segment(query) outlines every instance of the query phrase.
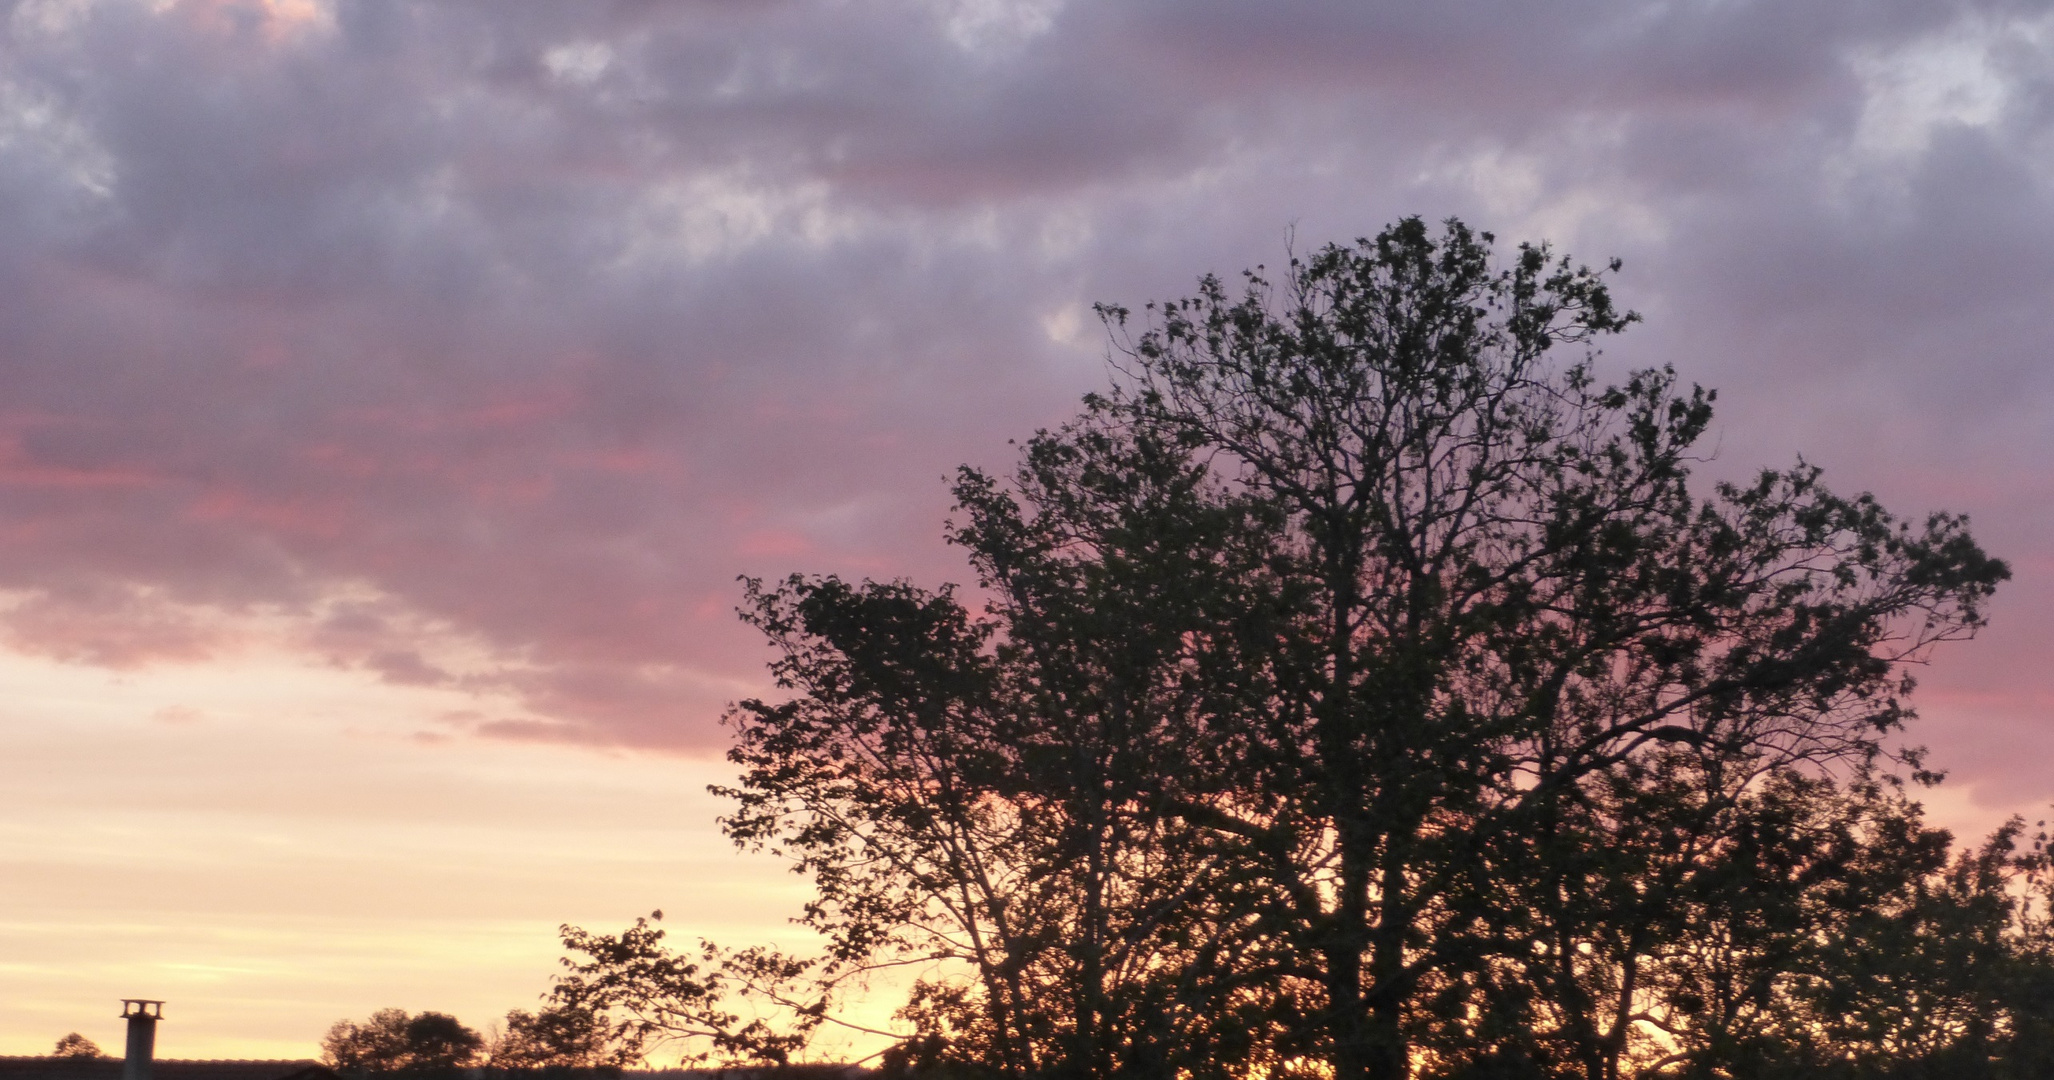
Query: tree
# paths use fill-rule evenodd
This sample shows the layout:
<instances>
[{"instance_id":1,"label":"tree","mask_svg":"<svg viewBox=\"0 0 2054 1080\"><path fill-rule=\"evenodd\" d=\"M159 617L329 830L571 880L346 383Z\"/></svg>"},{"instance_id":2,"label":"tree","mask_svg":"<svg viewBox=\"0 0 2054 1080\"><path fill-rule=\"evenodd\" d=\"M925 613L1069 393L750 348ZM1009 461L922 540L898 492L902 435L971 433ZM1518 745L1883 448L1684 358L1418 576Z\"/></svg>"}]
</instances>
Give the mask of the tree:
<instances>
[{"instance_id":1,"label":"tree","mask_svg":"<svg viewBox=\"0 0 2054 1080\"><path fill-rule=\"evenodd\" d=\"M1438 239L1413 219L1353 248L1330 247L1294 266L1281 298L1256 275L1237 299L1209 278L1196 298L1167 304L1128 351L1130 383L1097 409L1134 428L1159 430L1206 447L1239 490L1276 508L1279 591L1296 599L1290 619L1274 625L1261 679L1284 690L1227 729L1243 741L1229 791L1268 791L1280 804L1261 814L1201 803L1289 902L1277 909L1324 988L1323 1023L1338 1077L1406 1075L1413 1046L1406 1030L1431 984L1475 968L1490 954L1501 873L1557 831L1584 786L1678 745L1788 767L1869 760L1907 715L1901 664L1980 626L1982 602L2008 571L1973 545L1961 520L1937 514L1918 527L1898 524L1869 497L1834 497L1804 465L1696 498L1688 486L1689 454L1711 418L1711 394L1678 391L1669 371L1644 372L1600 390L1586 358L1552 370L1547 353L1625 328L1598 275L1527 245L1508 269L1490 265L1488 239L1453 222Z\"/></svg>"},{"instance_id":2,"label":"tree","mask_svg":"<svg viewBox=\"0 0 2054 1080\"><path fill-rule=\"evenodd\" d=\"M1908 665L1981 626L1983 603L2008 572L1949 514L1902 524L1867 496L1836 497L1806 464L1694 493L1689 471L1715 399L1662 369L1599 386L1591 345L1635 320L1614 307L1601 274L1528 244L1499 266L1488 235L1406 219L1375 238L1293 259L1280 291L1255 271L1237 293L1208 276L1195 297L1150 307L1137 336L1128 309L1101 308L1118 346L1115 384L1070 425L1030 440L1010 484L965 469L955 487L962 518L953 530L989 599L977 616L949 589L800 578L750 589L744 613L781 651L772 669L789 700L737 706L733 838L784 852L819 890L805 917L829 939L825 977L882 964L931 965L905 1015L920 1034L906 1060L974 1062L1008 1075L1247 1075L1309 1059L1341 1080L1438 1073L1620 1076L1664 1039L1649 994L1693 1001L1670 965L1717 934L1717 917L1779 872L1800 910L1840 871L1794 881L1780 860L1816 861L1812 821L1889 760L1884 741L1910 718ZM1779 979L1802 919L1750 953Z\"/></svg>"},{"instance_id":3,"label":"tree","mask_svg":"<svg viewBox=\"0 0 2054 1080\"><path fill-rule=\"evenodd\" d=\"M1496 1045L1455 1042L1446 1057L1515 1056L1587 1075L1877 1076L1912 1064L1954 1061L1936 1075L1967 1076L1959 1062L1998 1053L2011 1008L2001 990L2013 958L2003 939L2017 912L2010 892L2012 825L1977 850L1950 856L1952 837L1925 824L1920 810L1890 778L1860 771L1843 783L1781 767L1728 785L1707 783L1684 753L1671 748L1649 773L1585 806L1573 875L1539 874L1517 896L1519 925L1531 950L1506 950L1483 997L1508 1012Z\"/></svg>"},{"instance_id":4,"label":"tree","mask_svg":"<svg viewBox=\"0 0 2054 1080\"><path fill-rule=\"evenodd\" d=\"M783 1066L827 1017L833 987L806 979L817 964L761 948L732 950L701 940L696 959L667 947L659 910L615 936L566 925L560 931L568 956L539 1013L509 1013L504 1064L562 1064L626 1066L642 1062L650 1050L661 1045L678 1050L683 1061Z\"/></svg>"},{"instance_id":5,"label":"tree","mask_svg":"<svg viewBox=\"0 0 2054 1080\"><path fill-rule=\"evenodd\" d=\"M547 1006L535 1012L512 1010L506 1015L503 1031L489 1043L489 1061L494 1067L511 1068L571 1067L576 1068L622 1068L638 1061L632 1050L615 1038L613 1029L603 1017L589 1011Z\"/></svg>"},{"instance_id":6,"label":"tree","mask_svg":"<svg viewBox=\"0 0 2054 1080\"><path fill-rule=\"evenodd\" d=\"M322 1041L323 1061L333 1068L380 1072L446 1070L473 1064L485 1045L481 1036L449 1015L428 1010L411 1016L401 1009L378 1009L363 1023L337 1020Z\"/></svg>"},{"instance_id":7,"label":"tree","mask_svg":"<svg viewBox=\"0 0 2054 1080\"><path fill-rule=\"evenodd\" d=\"M102 1052L98 1045L77 1032L69 1033L57 1040L51 1056L70 1059L90 1059L102 1056Z\"/></svg>"},{"instance_id":8,"label":"tree","mask_svg":"<svg viewBox=\"0 0 2054 1080\"><path fill-rule=\"evenodd\" d=\"M2004 1002L2011 1021L2001 1074L2009 1080L2054 1075L2054 840L2046 830L2047 821L2039 821L2029 849L2014 861L2017 908L2011 929L2012 965L2004 984ZM2017 835L2025 836L2022 820Z\"/></svg>"},{"instance_id":9,"label":"tree","mask_svg":"<svg viewBox=\"0 0 2054 1080\"><path fill-rule=\"evenodd\" d=\"M917 1032L908 1054L929 1066L981 1066L1003 1074L1219 1073L1275 1056L1278 1022L1269 938L1222 915L1246 887L1205 855L1200 828L1163 810L1160 765L1177 755L1180 726L1204 691L1184 677L1187 639L1234 615L1226 604L1262 556L1240 508L1207 506L1182 446L1144 442L1136 446L1083 433L1074 442L1036 441L1020 481L1050 495L1041 515L1026 518L987 478L966 471L956 491L970 517L955 538L970 549L1008 632L972 618L951 591L794 578L771 590L751 581L746 616L784 650L773 671L798 696L781 706L745 701L732 717L739 736L730 757L746 769L727 828L739 843L778 845L812 875L819 892L805 919L828 936L830 978L885 965L923 965L944 975L920 982L902 1016ZM1075 533L1093 529L1095 558L1076 559Z\"/></svg>"}]
</instances>

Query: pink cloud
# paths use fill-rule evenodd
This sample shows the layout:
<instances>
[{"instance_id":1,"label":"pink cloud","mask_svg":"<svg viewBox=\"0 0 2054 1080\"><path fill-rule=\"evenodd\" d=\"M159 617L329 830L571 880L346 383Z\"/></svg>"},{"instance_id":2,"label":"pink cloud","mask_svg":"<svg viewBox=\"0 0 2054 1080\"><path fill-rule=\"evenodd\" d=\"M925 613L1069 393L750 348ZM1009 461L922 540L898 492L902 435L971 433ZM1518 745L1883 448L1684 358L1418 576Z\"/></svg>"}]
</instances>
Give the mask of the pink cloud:
<instances>
[{"instance_id":1,"label":"pink cloud","mask_svg":"<svg viewBox=\"0 0 2054 1080\"><path fill-rule=\"evenodd\" d=\"M123 669L155 664L206 661L239 642L234 632L176 607L126 589L102 588L39 593L27 598L0 617L0 639L16 651L76 663Z\"/></svg>"}]
</instances>

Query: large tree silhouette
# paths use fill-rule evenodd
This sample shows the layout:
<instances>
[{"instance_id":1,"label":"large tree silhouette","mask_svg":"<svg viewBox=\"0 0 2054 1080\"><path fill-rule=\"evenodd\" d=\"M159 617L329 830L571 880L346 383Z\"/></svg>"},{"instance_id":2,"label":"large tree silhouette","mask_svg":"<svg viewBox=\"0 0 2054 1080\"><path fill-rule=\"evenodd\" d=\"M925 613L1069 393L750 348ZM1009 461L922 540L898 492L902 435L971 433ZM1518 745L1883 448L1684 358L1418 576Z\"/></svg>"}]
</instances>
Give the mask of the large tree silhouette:
<instances>
[{"instance_id":1,"label":"large tree silhouette","mask_svg":"<svg viewBox=\"0 0 2054 1080\"><path fill-rule=\"evenodd\" d=\"M897 963L925 973L904 1015L919 1032L893 1058L904 1067L975 1066L1008 1075L1237 1075L1311 1065L1342 1080L1434 1075L1585 1075L1721 1067L1802 1027L1804 934L1871 932L1819 913L1826 892L1883 909L1941 869L1915 858L1877 864L1895 840L1933 841L1896 791L1888 739L1909 717L1907 664L1981 626L1983 604L2008 571L1946 513L1906 524L1865 496L1836 496L1806 464L1698 492L1689 478L1714 397L1656 369L1601 386L1590 349L1635 320L1613 305L1601 275L1531 244L1500 265L1488 235L1406 219L1375 238L1293 259L1278 286L1257 272L1142 311L1101 308L1115 338L1114 385L1069 426L1034 437L1008 481L964 469L952 535L979 573L981 612L949 589L804 578L751 586L745 615L782 650L774 670L789 699L737 706L733 837L786 853L819 889L805 916L831 943L822 978ZM1767 997L1719 997L1739 964Z\"/></svg>"}]
</instances>

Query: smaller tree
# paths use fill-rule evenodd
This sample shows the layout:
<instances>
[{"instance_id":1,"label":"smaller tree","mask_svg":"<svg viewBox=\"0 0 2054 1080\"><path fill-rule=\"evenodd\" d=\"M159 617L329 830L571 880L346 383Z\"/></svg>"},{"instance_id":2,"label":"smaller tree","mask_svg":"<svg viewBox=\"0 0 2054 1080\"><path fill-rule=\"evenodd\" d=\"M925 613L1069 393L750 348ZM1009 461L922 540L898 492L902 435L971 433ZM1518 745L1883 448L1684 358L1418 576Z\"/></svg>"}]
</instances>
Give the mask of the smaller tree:
<instances>
[{"instance_id":1,"label":"smaller tree","mask_svg":"<svg viewBox=\"0 0 2054 1080\"><path fill-rule=\"evenodd\" d=\"M483 1040L477 1032L463 1025L452 1016L434 1012L423 1012L408 1021L405 1031L411 1067L425 1069L443 1069L460 1067L474 1062L483 1048Z\"/></svg>"},{"instance_id":2,"label":"smaller tree","mask_svg":"<svg viewBox=\"0 0 2054 1080\"><path fill-rule=\"evenodd\" d=\"M2054 839L2047 831L2048 821L2040 820L2029 851L2015 860L2018 905L2010 942L2014 965L2004 990L2013 1027L2001 1075L2010 1080L2054 1075Z\"/></svg>"},{"instance_id":3,"label":"smaller tree","mask_svg":"<svg viewBox=\"0 0 2054 1080\"><path fill-rule=\"evenodd\" d=\"M559 976L539 1013L521 1021L522 1038L544 1047L552 1038L568 1056L587 1055L593 1064L627 1065L641 1062L657 1046L676 1047L685 1063L785 1065L826 1017L833 986L807 977L816 964L764 949L728 950L702 940L696 957L670 949L658 910L615 936L562 926L565 973ZM509 1014L509 1037L515 1030L514 1014Z\"/></svg>"},{"instance_id":4,"label":"smaller tree","mask_svg":"<svg viewBox=\"0 0 2054 1080\"><path fill-rule=\"evenodd\" d=\"M68 1059L90 1059L102 1056L102 1051L99 1046L78 1032L71 1032L57 1040L51 1056Z\"/></svg>"},{"instance_id":5,"label":"smaller tree","mask_svg":"<svg viewBox=\"0 0 2054 1080\"><path fill-rule=\"evenodd\" d=\"M402 1009L380 1009L362 1023L339 1019L330 1029L322 1041L323 1061L336 1069L358 1069L374 1072L394 1071L405 1064L405 1029L409 1016Z\"/></svg>"},{"instance_id":6,"label":"smaller tree","mask_svg":"<svg viewBox=\"0 0 2054 1080\"><path fill-rule=\"evenodd\" d=\"M616 1037L613 1025L603 1016L590 1009L551 1003L533 1013L516 1009L507 1014L503 1033L492 1043L489 1063L496 1067L517 1068L571 1067L578 1068L622 1068L638 1063L639 1057L632 1045Z\"/></svg>"},{"instance_id":7,"label":"smaller tree","mask_svg":"<svg viewBox=\"0 0 2054 1080\"><path fill-rule=\"evenodd\" d=\"M481 1036L451 1015L430 1011L411 1016L401 1009L389 1008L376 1011L362 1024L346 1020L337 1021L322 1040L323 1061L334 1068L361 1070L374 1073L454 1069L475 1063L485 1044Z\"/></svg>"}]
</instances>

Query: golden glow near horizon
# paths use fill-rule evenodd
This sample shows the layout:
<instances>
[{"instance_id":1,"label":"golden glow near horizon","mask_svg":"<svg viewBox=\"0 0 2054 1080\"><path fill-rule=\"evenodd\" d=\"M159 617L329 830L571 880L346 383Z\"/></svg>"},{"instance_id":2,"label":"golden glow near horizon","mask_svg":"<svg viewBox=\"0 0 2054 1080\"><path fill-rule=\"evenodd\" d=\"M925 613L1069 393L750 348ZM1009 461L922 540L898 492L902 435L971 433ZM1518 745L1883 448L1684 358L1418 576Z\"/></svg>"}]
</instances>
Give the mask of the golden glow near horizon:
<instances>
[{"instance_id":1,"label":"golden glow near horizon","mask_svg":"<svg viewBox=\"0 0 2054 1080\"><path fill-rule=\"evenodd\" d=\"M46 1054L57 1037L76 1029L117 1054L122 1039L116 999L140 995L169 1001L157 1051L164 1058L310 1057L330 1022L388 1006L450 1012L482 1031L512 1008L532 1008L556 969L558 923L613 930L660 906L675 938L805 945L809 936L785 923L804 897L803 883L768 858L741 856L713 825L721 806L704 787L728 777L720 760L466 738L425 744L413 736L450 705L450 693L399 687L280 655L119 673L0 653L0 754L8 773L0 798L0 1054Z\"/></svg>"},{"instance_id":2,"label":"golden glow near horizon","mask_svg":"<svg viewBox=\"0 0 2054 1080\"><path fill-rule=\"evenodd\" d=\"M811 935L787 923L806 897L805 884L772 858L738 854L713 823L724 807L704 787L730 778L720 759L436 735L436 718L467 701L454 691L394 686L280 651L251 650L212 661L117 672L0 652L0 759L8 763L0 807L0 1054L41 1054L74 1029L118 1054L122 1036L114 1002L127 995L167 999L160 1058L310 1058L330 1022L388 1006L449 1012L483 1032L513 1008L532 1008L557 968L559 923L613 931L660 907L675 940L808 947ZM1975 803L1967 787L1945 786L1923 794L1936 820L1977 837L2008 813ZM883 1045L875 1036L843 1039L830 1031L813 1056L859 1058ZM884 984L855 1008L864 1023L881 1027L899 994Z\"/></svg>"}]
</instances>

